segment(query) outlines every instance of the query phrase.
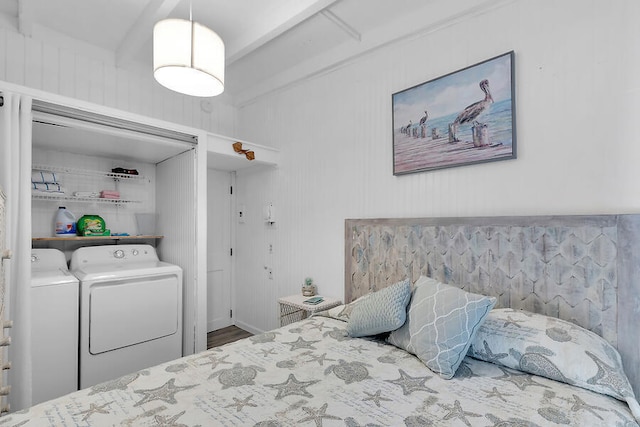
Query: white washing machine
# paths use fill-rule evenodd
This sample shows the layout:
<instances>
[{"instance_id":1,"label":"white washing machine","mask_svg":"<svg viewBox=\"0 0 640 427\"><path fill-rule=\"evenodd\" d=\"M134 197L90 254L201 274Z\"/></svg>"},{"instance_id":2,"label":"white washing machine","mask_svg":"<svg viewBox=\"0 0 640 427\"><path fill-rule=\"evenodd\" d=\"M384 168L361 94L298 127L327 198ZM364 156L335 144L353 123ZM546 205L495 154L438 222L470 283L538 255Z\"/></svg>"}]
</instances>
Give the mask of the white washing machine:
<instances>
[{"instance_id":1,"label":"white washing machine","mask_svg":"<svg viewBox=\"0 0 640 427\"><path fill-rule=\"evenodd\" d=\"M182 269L175 265L160 261L154 248L149 245L113 245L78 248L72 255L70 268L80 281L80 320L79 385L81 389L182 356Z\"/></svg>"},{"instance_id":2,"label":"white washing machine","mask_svg":"<svg viewBox=\"0 0 640 427\"><path fill-rule=\"evenodd\" d=\"M32 402L36 404L78 390L78 344L79 322L79 282L68 270L65 256L61 251L54 249L32 249L31 262L32 277L31 282L32 316Z\"/></svg>"}]
</instances>

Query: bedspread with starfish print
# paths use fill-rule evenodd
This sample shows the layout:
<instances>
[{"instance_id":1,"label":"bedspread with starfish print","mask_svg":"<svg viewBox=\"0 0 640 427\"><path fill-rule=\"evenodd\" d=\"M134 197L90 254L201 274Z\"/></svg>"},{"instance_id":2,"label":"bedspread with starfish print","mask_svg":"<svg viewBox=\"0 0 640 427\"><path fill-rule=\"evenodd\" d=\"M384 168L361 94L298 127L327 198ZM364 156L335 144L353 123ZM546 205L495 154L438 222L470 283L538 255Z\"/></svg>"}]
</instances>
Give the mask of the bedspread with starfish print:
<instances>
[{"instance_id":1,"label":"bedspread with starfish print","mask_svg":"<svg viewBox=\"0 0 640 427\"><path fill-rule=\"evenodd\" d=\"M346 323L332 318L316 316L263 334L137 372L0 418L0 426L264 426L483 426L637 426L626 404L609 396L467 357L452 380L446 380L433 373L417 358L381 340L346 337Z\"/></svg>"}]
</instances>

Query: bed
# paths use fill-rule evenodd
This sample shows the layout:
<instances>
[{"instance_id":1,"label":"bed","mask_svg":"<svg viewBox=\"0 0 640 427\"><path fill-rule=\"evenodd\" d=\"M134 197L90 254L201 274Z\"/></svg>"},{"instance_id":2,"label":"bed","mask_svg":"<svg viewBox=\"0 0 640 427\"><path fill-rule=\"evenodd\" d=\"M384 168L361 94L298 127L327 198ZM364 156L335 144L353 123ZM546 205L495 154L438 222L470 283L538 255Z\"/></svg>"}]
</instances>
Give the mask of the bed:
<instances>
[{"instance_id":1,"label":"bed","mask_svg":"<svg viewBox=\"0 0 640 427\"><path fill-rule=\"evenodd\" d=\"M638 391L639 340L632 330L637 326L640 291L632 278L640 277L637 250L640 239L640 215L603 216L346 220L345 229L345 304L299 322L208 351L152 367L0 418L0 426L159 426L206 426L229 425L256 426L538 426L559 425L636 426L640 412L634 393Z\"/></svg>"}]
</instances>

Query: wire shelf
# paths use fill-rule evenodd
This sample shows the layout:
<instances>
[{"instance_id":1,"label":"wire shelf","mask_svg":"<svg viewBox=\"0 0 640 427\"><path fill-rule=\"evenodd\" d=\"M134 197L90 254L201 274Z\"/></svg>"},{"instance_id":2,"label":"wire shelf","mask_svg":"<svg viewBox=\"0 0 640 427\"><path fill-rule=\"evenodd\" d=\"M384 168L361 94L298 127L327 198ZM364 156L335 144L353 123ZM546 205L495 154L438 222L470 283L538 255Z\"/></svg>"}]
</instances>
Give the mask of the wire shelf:
<instances>
[{"instance_id":1,"label":"wire shelf","mask_svg":"<svg viewBox=\"0 0 640 427\"><path fill-rule=\"evenodd\" d=\"M68 196L53 194L44 194L32 193L32 200L54 201L75 202L79 202L88 203L86 202L105 204L114 204L118 205L129 204L142 203L142 201L135 200L117 199L111 199L95 197L80 197Z\"/></svg>"},{"instance_id":2,"label":"wire shelf","mask_svg":"<svg viewBox=\"0 0 640 427\"><path fill-rule=\"evenodd\" d=\"M87 176L92 176L103 177L118 180L137 181L141 182L149 180L145 176L99 171L66 167L62 167L38 164L32 165L32 170L39 171L68 174Z\"/></svg>"}]
</instances>

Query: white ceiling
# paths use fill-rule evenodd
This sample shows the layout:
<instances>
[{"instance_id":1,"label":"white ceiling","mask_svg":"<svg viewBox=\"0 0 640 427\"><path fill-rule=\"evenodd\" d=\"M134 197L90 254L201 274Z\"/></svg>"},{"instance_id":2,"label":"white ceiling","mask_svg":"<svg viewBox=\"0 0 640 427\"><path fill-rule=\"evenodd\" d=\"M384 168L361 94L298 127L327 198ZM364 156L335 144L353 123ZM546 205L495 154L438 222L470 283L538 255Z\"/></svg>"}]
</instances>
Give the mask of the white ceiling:
<instances>
[{"instance_id":1,"label":"white ceiling","mask_svg":"<svg viewBox=\"0 0 640 427\"><path fill-rule=\"evenodd\" d=\"M193 19L216 31L225 42L227 62L225 95L238 105L257 96L332 67L362 53L430 26L438 25L461 14L506 1L504 0L389 0L191 0ZM19 30L26 35L47 39L59 34L112 53L118 67L143 66L151 70L152 31L154 23L166 17L189 19L190 0L0 0L0 13L14 19Z\"/></svg>"}]
</instances>

